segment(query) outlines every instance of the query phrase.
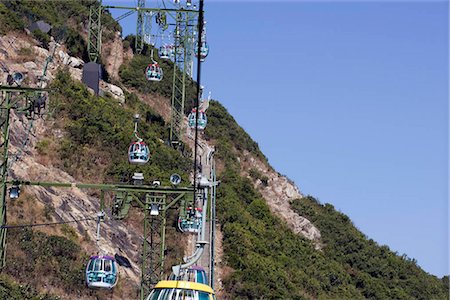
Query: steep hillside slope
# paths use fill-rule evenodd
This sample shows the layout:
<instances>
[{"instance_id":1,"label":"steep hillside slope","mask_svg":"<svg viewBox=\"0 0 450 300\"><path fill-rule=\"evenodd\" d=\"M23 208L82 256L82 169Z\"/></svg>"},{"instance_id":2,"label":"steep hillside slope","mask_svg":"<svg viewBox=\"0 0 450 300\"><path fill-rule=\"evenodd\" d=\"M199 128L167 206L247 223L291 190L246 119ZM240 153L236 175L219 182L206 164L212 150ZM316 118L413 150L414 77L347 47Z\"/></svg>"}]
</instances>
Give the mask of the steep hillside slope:
<instances>
[{"instance_id":1,"label":"steep hillside slope","mask_svg":"<svg viewBox=\"0 0 450 300\"><path fill-rule=\"evenodd\" d=\"M387 246L379 246L356 229L345 215L335 211L330 204L322 205L310 197L304 197L293 183L275 171L257 145L218 101L211 101L208 111L209 124L200 142L215 148L221 186L218 190L218 240L217 290L222 299L448 299L448 277L441 280L424 272L411 260L391 252ZM117 34L117 23L110 28L103 59L113 81L125 91L120 97L109 91L102 97L96 97L79 82L82 63L69 56L85 57L85 42L87 5L93 1L65 2L71 15L57 15L52 7L37 8L34 1L1 1L0 6L0 21L6 29L1 34L16 30L0 40L0 58L13 70L27 72L28 84L35 85L49 51L54 44L41 35L25 35L23 29L27 22L41 18L55 24L66 24L74 31L73 35L65 35L65 42L49 70L48 81L55 92L50 95L50 115L35 124L35 136L31 137L20 160L14 164L13 176L37 180L108 182L117 182L138 170L143 172L147 180L160 180L166 185L170 174L176 172L182 175L184 184L189 181L193 161L165 145L168 134L172 63L155 58L162 64L166 77L158 85L144 80L143 71L148 62L148 49L141 55L132 55L129 47L124 47ZM81 222L54 228L9 230L8 265L4 279L0 277L0 296L7 295L13 299L40 299L38 293L56 295L66 299L136 299L139 276L140 247L142 242L141 213L135 209L129 219L122 222L107 220L101 242L111 253L121 253L129 258L135 267L131 270L121 269L121 283L111 292L89 290L84 288L83 269L88 255L95 251L93 222ZM8 221L17 224L67 220L94 215L98 209L98 192L69 189L28 188L18 201L10 204ZM153 151L149 164L141 168L128 165L125 154L132 134L132 115L137 112L144 116L140 126L143 137ZM168 232L168 267L183 256L187 242L186 236L169 227ZM12 155L17 154L26 135L27 121L18 116L12 130ZM186 112L192 106L195 95L195 82L191 81L188 86ZM0 79L4 80L6 72L2 70ZM175 224L175 214L168 223ZM186 137L185 143L192 146L192 142ZM47 295L41 299L55 299ZM23 285L16 286L11 279ZM104 83L111 91L112 86Z\"/></svg>"}]
</instances>

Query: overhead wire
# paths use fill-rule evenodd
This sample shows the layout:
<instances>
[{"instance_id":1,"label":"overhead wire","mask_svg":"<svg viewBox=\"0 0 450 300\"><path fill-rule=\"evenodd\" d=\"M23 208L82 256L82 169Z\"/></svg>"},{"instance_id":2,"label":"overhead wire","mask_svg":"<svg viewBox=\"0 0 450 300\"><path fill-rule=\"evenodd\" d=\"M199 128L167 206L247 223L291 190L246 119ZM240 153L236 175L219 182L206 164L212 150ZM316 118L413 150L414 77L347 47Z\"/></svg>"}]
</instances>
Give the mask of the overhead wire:
<instances>
[{"instance_id":1,"label":"overhead wire","mask_svg":"<svg viewBox=\"0 0 450 300\"><path fill-rule=\"evenodd\" d=\"M197 169L198 135L198 129L199 107L200 88L201 72L201 57L200 53L201 47L201 39L198 34L197 48L198 52L197 59L197 95L195 99L196 114L195 125L194 148L194 202L196 198L197 182ZM201 33L203 28L203 0L200 0L199 10L198 27L198 32Z\"/></svg>"},{"instance_id":2,"label":"overhead wire","mask_svg":"<svg viewBox=\"0 0 450 300\"><path fill-rule=\"evenodd\" d=\"M27 224L7 225L0 226L0 228L5 228L9 229L16 228L38 227L47 226L62 225L60 224L76 223L86 221L98 220L97 219L97 217L89 217L91 218L75 219L77 220L65 221L55 222L41 223Z\"/></svg>"}]
</instances>

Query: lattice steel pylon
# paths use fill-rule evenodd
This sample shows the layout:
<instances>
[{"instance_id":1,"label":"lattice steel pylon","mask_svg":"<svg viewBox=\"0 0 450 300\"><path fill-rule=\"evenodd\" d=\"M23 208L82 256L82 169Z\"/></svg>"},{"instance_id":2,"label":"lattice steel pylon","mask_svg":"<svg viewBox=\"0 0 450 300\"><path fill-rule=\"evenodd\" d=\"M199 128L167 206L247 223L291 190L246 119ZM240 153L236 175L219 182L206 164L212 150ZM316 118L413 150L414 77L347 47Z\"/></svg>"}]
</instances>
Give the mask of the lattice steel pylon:
<instances>
[{"instance_id":1,"label":"lattice steel pylon","mask_svg":"<svg viewBox=\"0 0 450 300\"><path fill-rule=\"evenodd\" d=\"M137 13L137 19L136 36L136 40L135 44L136 52L139 54L141 54L144 47L145 33L145 27L144 29L145 23L145 17L144 19L145 11L140 9L145 7L145 0L138 0Z\"/></svg>"},{"instance_id":2,"label":"lattice steel pylon","mask_svg":"<svg viewBox=\"0 0 450 300\"><path fill-rule=\"evenodd\" d=\"M101 45L102 33L101 24L102 4L101 0L97 2L90 7L89 23L88 40L88 55L91 62L98 62L101 52Z\"/></svg>"},{"instance_id":3,"label":"lattice steel pylon","mask_svg":"<svg viewBox=\"0 0 450 300\"><path fill-rule=\"evenodd\" d=\"M164 263L165 257L164 253L165 247L165 240L166 218L165 204L166 197L146 194L144 220L144 236L142 257L141 290L141 299L150 293L151 290L162 277L164 269ZM159 211L158 215L152 215L152 204L162 208Z\"/></svg>"},{"instance_id":4,"label":"lattice steel pylon","mask_svg":"<svg viewBox=\"0 0 450 300\"><path fill-rule=\"evenodd\" d=\"M177 12L176 17L176 24L174 32L174 37L175 41L174 48L174 66L172 90L172 97L171 101L172 105L172 110L170 136L170 141L173 147L177 147L180 143L182 139L184 110L184 105L186 97L186 90L187 76L191 75L192 58L194 43L194 23L195 19L193 13L186 11L182 12Z\"/></svg>"}]
</instances>

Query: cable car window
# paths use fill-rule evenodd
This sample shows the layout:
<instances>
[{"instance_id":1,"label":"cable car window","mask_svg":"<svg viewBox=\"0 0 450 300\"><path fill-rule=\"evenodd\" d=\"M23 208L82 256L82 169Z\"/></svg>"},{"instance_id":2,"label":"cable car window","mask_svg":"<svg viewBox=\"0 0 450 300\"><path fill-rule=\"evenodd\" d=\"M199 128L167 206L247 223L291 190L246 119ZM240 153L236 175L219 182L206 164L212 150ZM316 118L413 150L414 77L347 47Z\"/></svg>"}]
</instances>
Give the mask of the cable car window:
<instances>
[{"instance_id":1,"label":"cable car window","mask_svg":"<svg viewBox=\"0 0 450 300\"><path fill-rule=\"evenodd\" d=\"M179 297L178 295L177 300L194 300L194 291L190 290L182 290L181 292L180 290Z\"/></svg>"},{"instance_id":2,"label":"cable car window","mask_svg":"<svg viewBox=\"0 0 450 300\"><path fill-rule=\"evenodd\" d=\"M201 300L210 300L209 295L208 293L203 292L199 291L199 293L198 291L199 295L198 299Z\"/></svg>"},{"instance_id":3,"label":"cable car window","mask_svg":"<svg viewBox=\"0 0 450 300\"><path fill-rule=\"evenodd\" d=\"M159 300L163 300L170 299L171 295L174 291L173 289L162 289L162 292L159 298Z\"/></svg>"},{"instance_id":4,"label":"cable car window","mask_svg":"<svg viewBox=\"0 0 450 300\"><path fill-rule=\"evenodd\" d=\"M104 271L107 272L111 272L111 262L110 260L106 260L105 262L104 260Z\"/></svg>"},{"instance_id":5,"label":"cable car window","mask_svg":"<svg viewBox=\"0 0 450 300\"><path fill-rule=\"evenodd\" d=\"M94 260L90 260L88 266L88 271L92 271L93 269L94 263L95 261Z\"/></svg>"},{"instance_id":6,"label":"cable car window","mask_svg":"<svg viewBox=\"0 0 450 300\"><path fill-rule=\"evenodd\" d=\"M94 271L100 271L101 269L101 259L96 259L94 265Z\"/></svg>"},{"instance_id":7,"label":"cable car window","mask_svg":"<svg viewBox=\"0 0 450 300\"><path fill-rule=\"evenodd\" d=\"M158 300L159 295L160 295L162 290L158 289L154 290L147 300ZM163 299L165 298L160 298Z\"/></svg>"},{"instance_id":8,"label":"cable car window","mask_svg":"<svg viewBox=\"0 0 450 300\"><path fill-rule=\"evenodd\" d=\"M171 289L169 294L167 298L161 298L164 299L173 300L177 300L178 298L179 290Z\"/></svg>"}]
</instances>

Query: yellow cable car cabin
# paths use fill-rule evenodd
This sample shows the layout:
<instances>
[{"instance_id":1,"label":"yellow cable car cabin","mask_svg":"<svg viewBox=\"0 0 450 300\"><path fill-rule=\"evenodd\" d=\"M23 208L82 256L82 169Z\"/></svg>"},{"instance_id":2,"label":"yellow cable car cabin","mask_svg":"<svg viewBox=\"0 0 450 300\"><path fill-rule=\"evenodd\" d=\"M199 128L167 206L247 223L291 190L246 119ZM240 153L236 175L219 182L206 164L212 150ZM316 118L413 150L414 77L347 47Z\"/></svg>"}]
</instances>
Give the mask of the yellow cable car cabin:
<instances>
[{"instance_id":1,"label":"yellow cable car cabin","mask_svg":"<svg viewBox=\"0 0 450 300\"><path fill-rule=\"evenodd\" d=\"M168 280L164 280L159 282L154 288L146 300L216 300L215 295L213 290L210 286L203 284L194 282L182 281Z\"/></svg>"}]
</instances>

